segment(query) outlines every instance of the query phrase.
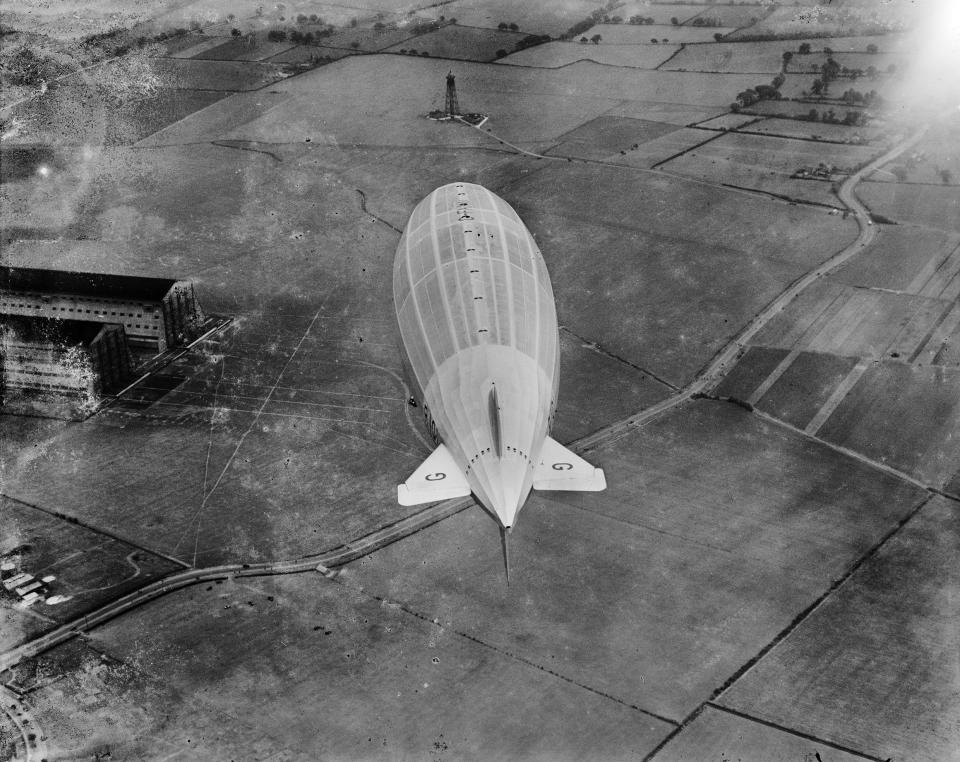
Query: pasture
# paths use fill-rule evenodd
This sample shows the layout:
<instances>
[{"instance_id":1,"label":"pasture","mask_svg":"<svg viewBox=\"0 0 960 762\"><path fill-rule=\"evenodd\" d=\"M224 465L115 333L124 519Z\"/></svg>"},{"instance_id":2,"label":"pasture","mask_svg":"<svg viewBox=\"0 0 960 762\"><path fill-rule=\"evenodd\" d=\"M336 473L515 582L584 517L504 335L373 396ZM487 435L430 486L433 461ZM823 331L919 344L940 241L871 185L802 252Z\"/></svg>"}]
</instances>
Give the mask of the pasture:
<instances>
[{"instance_id":1,"label":"pasture","mask_svg":"<svg viewBox=\"0 0 960 762\"><path fill-rule=\"evenodd\" d=\"M513 32L456 25L446 25L439 29L383 49L387 52L401 52L401 48L411 51L415 50L417 54L474 61L491 61L496 59L498 50L512 51L516 45L525 35Z\"/></svg>"},{"instance_id":2,"label":"pasture","mask_svg":"<svg viewBox=\"0 0 960 762\"><path fill-rule=\"evenodd\" d=\"M228 39L217 46L205 49L188 57L195 59L210 60L264 61L294 47L295 43L287 41L271 41L260 35L251 35L246 37Z\"/></svg>"},{"instance_id":3,"label":"pasture","mask_svg":"<svg viewBox=\"0 0 960 762\"><path fill-rule=\"evenodd\" d=\"M871 181L860 184L858 194L868 208L900 223L910 223L949 232L956 232L957 228L956 220L960 218L960 186L956 185L877 182Z\"/></svg>"},{"instance_id":4,"label":"pasture","mask_svg":"<svg viewBox=\"0 0 960 762\"><path fill-rule=\"evenodd\" d=\"M560 143L547 151L548 155L563 156L587 159L600 159L622 151L630 150L632 146L642 144L677 130L675 126L660 122L608 116L601 116L583 125L560 137Z\"/></svg>"},{"instance_id":5,"label":"pasture","mask_svg":"<svg viewBox=\"0 0 960 762\"><path fill-rule=\"evenodd\" d=\"M726 34L733 29L684 26L675 26L668 23L652 25L608 24L600 24L590 29L585 35L589 38L596 34L600 34L602 38L600 44L628 44L645 45L665 43L689 43L714 42L714 34ZM658 42L654 43L655 38Z\"/></svg>"},{"instance_id":6,"label":"pasture","mask_svg":"<svg viewBox=\"0 0 960 762\"><path fill-rule=\"evenodd\" d=\"M754 24L731 35L733 39L753 35L791 35L815 37L846 37L883 34L897 29L900 21L892 16L887 16L872 9L841 8L820 5L816 6L780 6Z\"/></svg>"},{"instance_id":7,"label":"pasture","mask_svg":"<svg viewBox=\"0 0 960 762\"><path fill-rule=\"evenodd\" d=\"M500 23L516 24L520 32L527 34L548 34L553 37L558 36L590 14L597 6L596 0L570 0L561 4L555 3L518 3L513 0L486 0L482 3L478 3L473 0L455 0L440 7L447 18L454 18L462 25L496 29Z\"/></svg>"},{"instance_id":8,"label":"pasture","mask_svg":"<svg viewBox=\"0 0 960 762\"><path fill-rule=\"evenodd\" d=\"M679 45L645 45L585 44L577 42L552 42L518 51L498 61L498 63L523 66L549 68L560 68L579 61L590 61L604 65L633 68L654 69L679 49Z\"/></svg>"},{"instance_id":9,"label":"pasture","mask_svg":"<svg viewBox=\"0 0 960 762\"><path fill-rule=\"evenodd\" d=\"M885 131L878 127L868 126L854 126L774 117L761 120L744 127L747 131L773 136L856 144L861 145L873 142L884 135ZM838 107L838 113L842 115L848 113L846 109Z\"/></svg>"},{"instance_id":10,"label":"pasture","mask_svg":"<svg viewBox=\"0 0 960 762\"><path fill-rule=\"evenodd\" d=\"M663 3L653 3L648 0L628 0L623 5L619 6L613 11L613 15L619 15L626 20L635 15L639 15L645 18L654 18L654 25L672 25L671 19L676 18L680 25L697 15L703 10L703 6L691 3L679 3L675 4Z\"/></svg>"}]
</instances>

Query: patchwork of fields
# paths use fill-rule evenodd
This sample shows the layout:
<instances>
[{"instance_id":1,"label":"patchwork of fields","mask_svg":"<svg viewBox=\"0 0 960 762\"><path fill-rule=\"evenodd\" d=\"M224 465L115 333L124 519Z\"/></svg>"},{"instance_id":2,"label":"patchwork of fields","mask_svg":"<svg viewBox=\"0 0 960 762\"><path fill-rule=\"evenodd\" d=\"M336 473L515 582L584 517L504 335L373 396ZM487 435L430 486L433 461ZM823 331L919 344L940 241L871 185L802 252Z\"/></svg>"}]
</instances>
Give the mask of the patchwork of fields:
<instances>
[{"instance_id":1,"label":"patchwork of fields","mask_svg":"<svg viewBox=\"0 0 960 762\"><path fill-rule=\"evenodd\" d=\"M713 759L944 759L960 742L955 674L958 535L953 527L960 483L960 123L955 112L907 146L919 126L896 98L912 48L889 7L877 18L842 0L831 7L630 1L606 10L591 0L545 3L472 0L264 6L196 0L169 11L188 31L59 80L5 112L0 185L1 263L189 279L207 311L233 320L83 423L0 416L0 555L40 575L68 600L25 607L0 596L0 656L175 571L339 556L334 568L261 580L226 571L144 605L2 672L3 687L32 709L33 740L14 714L0 712L0 752L40 758L222 759ZM514 206L544 252L561 324L560 390L553 435L607 470L605 493L534 492L513 535L511 585L503 585L506 541L477 506L398 507L395 488L432 450L403 370L390 287L395 249L412 206L438 185L457 180L482 183ZM425 118L443 104L447 72L455 74L461 108L489 117L480 128ZM780 98L731 108L739 93L769 83L787 66ZM817 97L810 90L830 54L844 67L878 71L838 77ZM837 254L854 252L842 267L817 277L788 303L780 295ZM690 400L683 393L728 346L741 351ZM907 147L855 185L868 216L846 194L859 169L898 145ZM878 90L888 108L841 100L845 89ZM849 109L866 112L867 124L838 125ZM742 332L775 305L748 340ZM524 49L527 34L553 38ZM769 33L804 38L749 41Z\"/></svg>"}]
</instances>

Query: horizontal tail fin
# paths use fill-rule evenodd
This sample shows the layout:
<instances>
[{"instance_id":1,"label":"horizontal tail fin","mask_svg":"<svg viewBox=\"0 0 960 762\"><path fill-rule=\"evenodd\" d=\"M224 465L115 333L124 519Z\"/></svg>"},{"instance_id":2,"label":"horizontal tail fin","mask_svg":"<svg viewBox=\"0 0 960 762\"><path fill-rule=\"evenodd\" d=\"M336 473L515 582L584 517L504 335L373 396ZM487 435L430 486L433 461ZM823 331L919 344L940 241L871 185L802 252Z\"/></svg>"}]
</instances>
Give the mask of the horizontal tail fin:
<instances>
[{"instance_id":1,"label":"horizontal tail fin","mask_svg":"<svg viewBox=\"0 0 960 762\"><path fill-rule=\"evenodd\" d=\"M595 467L550 437L546 437L540 456L540 462L534 471L533 488L541 490L602 491L607 487L603 470Z\"/></svg>"},{"instance_id":2,"label":"horizontal tail fin","mask_svg":"<svg viewBox=\"0 0 960 762\"><path fill-rule=\"evenodd\" d=\"M471 492L467 479L447 448L442 443L434 451L418 468L404 484L398 485L398 501L401 505L408 506L466 496Z\"/></svg>"}]
</instances>

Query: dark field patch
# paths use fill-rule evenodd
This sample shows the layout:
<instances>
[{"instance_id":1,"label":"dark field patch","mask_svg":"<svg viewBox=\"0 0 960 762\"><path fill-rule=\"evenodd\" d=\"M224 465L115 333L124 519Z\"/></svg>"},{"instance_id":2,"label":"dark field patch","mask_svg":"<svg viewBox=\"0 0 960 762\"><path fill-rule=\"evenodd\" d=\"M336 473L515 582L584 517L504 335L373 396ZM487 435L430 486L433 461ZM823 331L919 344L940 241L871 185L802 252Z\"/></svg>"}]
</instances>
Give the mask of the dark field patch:
<instances>
[{"instance_id":1,"label":"dark field patch","mask_svg":"<svg viewBox=\"0 0 960 762\"><path fill-rule=\"evenodd\" d=\"M629 149L635 144L641 144L677 130L677 126L661 122L612 116L600 116L560 137L560 143L547 151L548 155L566 156L585 159L600 159L623 150Z\"/></svg>"},{"instance_id":2,"label":"dark field patch","mask_svg":"<svg viewBox=\"0 0 960 762\"><path fill-rule=\"evenodd\" d=\"M297 45L275 55L269 59L270 63L282 64L283 63L294 64L307 63L317 59L337 60L346 56L357 54L355 50L315 45Z\"/></svg>"},{"instance_id":3,"label":"dark field patch","mask_svg":"<svg viewBox=\"0 0 960 762\"><path fill-rule=\"evenodd\" d=\"M785 349L773 349L765 347L751 346L726 375L714 391L717 396L734 398L740 401L746 401L760 385L780 363L789 352Z\"/></svg>"},{"instance_id":4,"label":"dark field patch","mask_svg":"<svg viewBox=\"0 0 960 762\"><path fill-rule=\"evenodd\" d=\"M960 457L960 370L937 367L919 367L889 361L871 366L819 431L819 437L862 453L907 472L930 484L941 486L955 473Z\"/></svg>"},{"instance_id":5,"label":"dark field patch","mask_svg":"<svg viewBox=\"0 0 960 762\"><path fill-rule=\"evenodd\" d=\"M758 408L775 416L799 428L804 428L826 402L835 389L856 364L857 359L812 352L801 352L793 363L756 404Z\"/></svg>"},{"instance_id":6,"label":"dark field patch","mask_svg":"<svg viewBox=\"0 0 960 762\"><path fill-rule=\"evenodd\" d=\"M955 666L960 639L956 625L960 612L956 590L960 582L956 560L960 551L956 503L935 497L816 611L718 700L721 704L781 727L787 727L872 755L873 759L950 760L960 746L960 729L955 721L960 711ZM850 685L856 685L856 700L850 697ZM823 760L837 758L833 751Z\"/></svg>"}]
</instances>

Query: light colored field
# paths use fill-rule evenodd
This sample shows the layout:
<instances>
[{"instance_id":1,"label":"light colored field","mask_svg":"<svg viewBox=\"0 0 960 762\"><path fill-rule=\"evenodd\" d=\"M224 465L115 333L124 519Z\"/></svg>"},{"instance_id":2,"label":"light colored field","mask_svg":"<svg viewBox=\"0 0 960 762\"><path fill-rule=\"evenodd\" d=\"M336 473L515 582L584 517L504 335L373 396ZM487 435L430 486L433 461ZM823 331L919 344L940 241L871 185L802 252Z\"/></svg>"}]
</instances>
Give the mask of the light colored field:
<instances>
[{"instance_id":1,"label":"light colored field","mask_svg":"<svg viewBox=\"0 0 960 762\"><path fill-rule=\"evenodd\" d=\"M909 222L950 232L957 232L957 221L960 217L960 186L928 185L892 183L868 182L862 184L858 189L858 195L870 209L899 222Z\"/></svg>"},{"instance_id":2,"label":"light colored field","mask_svg":"<svg viewBox=\"0 0 960 762\"><path fill-rule=\"evenodd\" d=\"M879 227L879 235L867 250L847 263L844 267L831 276L832 280L853 286L874 287L919 294L932 285L932 279L946 280L945 275L938 276L938 272L960 243L960 234L910 227L884 225ZM925 293L936 298L941 298L942 290Z\"/></svg>"},{"instance_id":3,"label":"light colored field","mask_svg":"<svg viewBox=\"0 0 960 762\"><path fill-rule=\"evenodd\" d=\"M609 116L602 116L562 136L559 144L548 151L548 155L567 156L590 159L600 159L624 151L676 130L675 126L663 123Z\"/></svg>"},{"instance_id":4,"label":"light colored field","mask_svg":"<svg viewBox=\"0 0 960 762\"><path fill-rule=\"evenodd\" d=\"M805 35L812 37L820 35L853 36L878 34L893 31L900 23L899 13L883 13L882 7L866 9L853 7L847 8L832 8L828 5L806 5L776 7L772 12L757 23L733 35L734 38L742 36L758 34Z\"/></svg>"},{"instance_id":5,"label":"light colored field","mask_svg":"<svg viewBox=\"0 0 960 762\"><path fill-rule=\"evenodd\" d=\"M676 45L646 45L584 44L576 42L552 42L516 52L500 60L499 63L535 67L558 68L583 60L613 66L649 69L654 69L680 48Z\"/></svg>"},{"instance_id":6,"label":"light colored field","mask_svg":"<svg viewBox=\"0 0 960 762\"><path fill-rule=\"evenodd\" d=\"M408 28L392 29L388 28L377 30L370 27L346 27L337 31L332 35L319 40L324 46L366 52L375 52L406 41L416 39L413 31Z\"/></svg>"},{"instance_id":7,"label":"light colored field","mask_svg":"<svg viewBox=\"0 0 960 762\"><path fill-rule=\"evenodd\" d=\"M780 136L798 138L809 138L848 143L870 143L879 136L883 134L880 128L868 126L864 127L859 127L819 122L811 122L793 119L769 118L750 125L746 129L752 132ZM848 113L846 109L838 108L836 112L841 119Z\"/></svg>"},{"instance_id":8,"label":"light colored field","mask_svg":"<svg viewBox=\"0 0 960 762\"><path fill-rule=\"evenodd\" d=\"M718 111L725 111L727 107L720 105L709 107L699 107L694 104L673 103L661 101L639 101L633 102L622 102L610 109L606 114L610 115L646 119L668 123L680 126L685 126L699 122L717 115Z\"/></svg>"},{"instance_id":9,"label":"light colored field","mask_svg":"<svg viewBox=\"0 0 960 762\"><path fill-rule=\"evenodd\" d=\"M620 25L604 24L595 26L585 35L589 38L596 34L600 34L602 38L601 44L636 44L641 45L652 44L652 39L657 39L661 44L665 40L673 44L682 43L713 42L715 33L725 34L733 30L729 28L714 28L683 26L675 26L669 24L641 25L619 24Z\"/></svg>"},{"instance_id":10,"label":"light colored field","mask_svg":"<svg viewBox=\"0 0 960 762\"><path fill-rule=\"evenodd\" d=\"M661 68L667 70L755 73L775 75L782 67L782 54L789 43L723 43L718 44L688 45Z\"/></svg>"},{"instance_id":11,"label":"light colored field","mask_svg":"<svg viewBox=\"0 0 960 762\"><path fill-rule=\"evenodd\" d=\"M267 91L229 99L150 138L149 144L223 138L276 142L312 140L338 144L406 145L477 145L485 139L478 131L460 125L438 124L422 118L432 109L442 108L449 62L419 57L354 56L285 81ZM726 103L715 76L672 72L639 71L626 78L619 70L590 63L575 64L561 70L535 69L462 63L455 67L460 105L464 111L478 111L491 116L487 127L510 142L539 143L550 141L598 115L629 105L635 116L648 112L647 99L660 106L692 111ZM391 88L385 91L382 86L384 65L392 70ZM737 85L728 78L719 75L727 86ZM333 113L328 106L331 102L339 106ZM488 137L485 145L496 146ZM434 89L424 85L433 81Z\"/></svg>"},{"instance_id":12,"label":"light colored field","mask_svg":"<svg viewBox=\"0 0 960 762\"><path fill-rule=\"evenodd\" d=\"M661 168L679 174L781 194L795 198L836 205L836 199L830 192L829 183L810 180L795 180L790 177L799 167L815 167L821 162L849 167L864 163L876 153L869 148L733 133L727 133L698 148L665 164Z\"/></svg>"},{"instance_id":13,"label":"light colored field","mask_svg":"<svg viewBox=\"0 0 960 762\"><path fill-rule=\"evenodd\" d=\"M899 182L897 175L890 171L895 165L906 171L905 182L954 185L960 184L960 119L955 117L948 121L942 120L934 123L922 139L905 155L899 157L895 163L873 173L869 179L878 182ZM944 179L944 169L947 173Z\"/></svg>"},{"instance_id":14,"label":"light colored field","mask_svg":"<svg viewBox=\"0 0 960 762\"><path fill-rule=\"evenodd\" d=\"M758 117L748 114L730 113L700 122L697 126L702 128L711 129L732 130L749 124L752 122L758 122Z\"/></svg>"},{"instance_id":15,"label":"light colored field","mask_svg":"<svg viewBox=\"0 0 960 762\"><path fill-rule=\"evenodd\" d=\"M610 15L619 15L626 20L635 15L640 15L646 18L653 18L656 25L671 25L671 19L675 17L682 24L702 11L704 7L694 4L666 4L654 3L647 0L628 0L625 4L616 8Z\"/></svg>"},{"instance_id":16,"label":"light colored field","mask_svg":"<svg viewBox=\"0 0 960 762\"><path fill-rule=\"evenodd\" d=\"M482 3L478 3L474 0L456 0L440 7L440 11L448 18L455 18L461 25L495 28L501 23L516 23L520 31L529 34L546 34L557 36L563 33L570 27L590 14L597 6L596 0L572 0L562 3L518 3L513 0L486 0Z\"/></svg>"},{"instance_id":17,"label":"light colored field","mask_svg":"<svg viewBox=\"0 0 960 762\"><path fill-rule=\"evenodd\" d=\"M729 5L716 3L707 7L685 22L688 26L693 24L696 18L715 21L719 27L734 28L749 27L758 22L768 14L770 9L760 5Z\"/></svg>"},{"instance_id":18,"label":"light colored field","mask_svg":"<svg viewBox=\"0 0 960 762\"><path fill-rule=\"evenodd\" d=\"M688 128L682 128L643 143L636 149L630 149L625 156L617 158L617 162L631 166L650 168L657 164L666 160L675 155L693 148L716 137L712 132Z\"/></svg>"},{"instance_id":19,"label":"light colored field","mask_svg":"<svg viewBox=\"0 0 960 762\"><path fill-rule=\"evenodd\" d=\"M502 49L510 52L524 35L519 33L454 25L449 25L434 31L386 48L386 52L398 52L401 48L414 49L421 54L426 52L433 56L478 61L490 61L497 58L497 51Z\"/></svg>"}]
</instances>

